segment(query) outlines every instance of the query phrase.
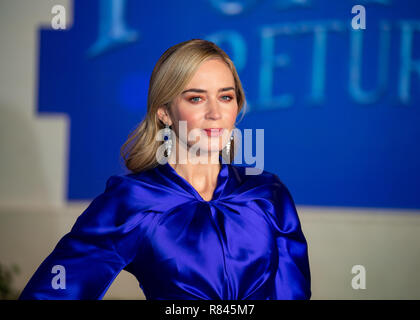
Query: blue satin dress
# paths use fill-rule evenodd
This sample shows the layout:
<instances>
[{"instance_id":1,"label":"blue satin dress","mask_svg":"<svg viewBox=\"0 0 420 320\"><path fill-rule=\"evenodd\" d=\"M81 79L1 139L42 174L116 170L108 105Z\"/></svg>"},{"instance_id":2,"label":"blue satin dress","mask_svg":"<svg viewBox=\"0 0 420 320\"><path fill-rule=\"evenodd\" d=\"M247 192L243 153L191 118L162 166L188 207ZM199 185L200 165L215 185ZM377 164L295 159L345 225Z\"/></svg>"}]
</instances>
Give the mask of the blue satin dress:
<instances>
[{"instance_id":1,"label":"blue satin dress","mask_svg":"<svg viewBox=\"0 0 420 320\"><path fill-rule=\"evenodd\" d=\"M108 288L122 269L134 274L148 300L172 299L251 300L307 299L311 297L309 264L307 245L292 197L286 187L277 176L265 171L259 175L246 175L244 167L222 163L212 200L206 202L196 190L169 165L165 164L137 174L113 175L107 181L105 191L96 197L78 218L70 232L63 236L49 256L43 261L22 292L19 299L102 299ZM53 278L57 275L53 268L58 265L63 267L65 279L59 288L53 286Z\"/></svg>"}]
</instances>

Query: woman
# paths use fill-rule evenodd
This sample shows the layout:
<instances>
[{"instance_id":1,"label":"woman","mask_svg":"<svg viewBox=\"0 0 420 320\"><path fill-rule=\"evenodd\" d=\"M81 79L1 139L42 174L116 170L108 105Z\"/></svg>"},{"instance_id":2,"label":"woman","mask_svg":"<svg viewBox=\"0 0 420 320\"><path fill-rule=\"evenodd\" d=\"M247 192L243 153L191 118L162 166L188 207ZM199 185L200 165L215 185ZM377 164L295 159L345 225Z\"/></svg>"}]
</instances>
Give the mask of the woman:
<instances>
[{"instance_id":1,"label":"woman","mask_svg":"<svg viewBox=\"0 0 420 320\"><path fill-rule=\"evenodd\" d=\"M129 174L112 176L107 180L105 192L96 197L37 270L22 293L19 299L101 299L116 276L124 269L136 277L147 299L309 299L311 295L307 246L293 200L288 190L276 175L264 171L258 175L246 175L246 167L228 164L234 157L234 142L231 138L237 116L245 104L244 92L234 65L224 51L210 41L192 39L171 47L161 56L154 69L150 80L147 115L121 149ZM65 278L58 280L53 268L65 271Z\"/></svg>"}]
</instances>

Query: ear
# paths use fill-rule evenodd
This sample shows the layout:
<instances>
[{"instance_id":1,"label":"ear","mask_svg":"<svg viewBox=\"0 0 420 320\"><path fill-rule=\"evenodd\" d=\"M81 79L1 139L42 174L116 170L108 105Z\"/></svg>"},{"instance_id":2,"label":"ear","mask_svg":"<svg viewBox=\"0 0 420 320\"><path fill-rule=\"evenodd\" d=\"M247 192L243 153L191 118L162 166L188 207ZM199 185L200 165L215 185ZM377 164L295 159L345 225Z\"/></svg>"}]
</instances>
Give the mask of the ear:
<instances>
[{"instance_id":1,"label":"ear","mask_svg":"<svg viewBox=\"0 0 420 320\"><path fill-rule=\"evenodd\" d=\"M159 107L157 111L157 115L158 119L164 123L164 124L168 124L170 126L172 125L172 121L168 111L168 108L164 105L163 105Z\"/></svg>"}]
</instances>

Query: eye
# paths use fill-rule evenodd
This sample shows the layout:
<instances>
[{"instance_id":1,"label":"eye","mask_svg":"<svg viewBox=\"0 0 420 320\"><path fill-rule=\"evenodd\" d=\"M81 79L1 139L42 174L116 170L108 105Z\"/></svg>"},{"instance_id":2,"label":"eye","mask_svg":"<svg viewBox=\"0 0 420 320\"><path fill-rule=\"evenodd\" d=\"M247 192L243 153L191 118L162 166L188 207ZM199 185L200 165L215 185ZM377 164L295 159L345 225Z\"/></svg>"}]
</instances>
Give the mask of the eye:
<instances>
[{"instance_id":1,"label":"eye","mask_svg":"<svg viewBox=\"0 0 420 320\"><path fill-rule=\"evenodd\" d=\"M223 100L229 101L233 99L233 97L228 95L224 95L226 96L222 96ZM223 98L227 98L226 97L230 99L225 99Z\"/></svg>"},{"instance_id":2,"label":"eye","mask_svg":"<svg viewBox=\"0 0 420 320\"><path fill-rule=\"evenodd\" d=\"M194 99L201 99L201 97L197 96L193 97L192 97L188 99L189 101L194 102L198 102L200 101Z\"/></svg>"}]
</instances>

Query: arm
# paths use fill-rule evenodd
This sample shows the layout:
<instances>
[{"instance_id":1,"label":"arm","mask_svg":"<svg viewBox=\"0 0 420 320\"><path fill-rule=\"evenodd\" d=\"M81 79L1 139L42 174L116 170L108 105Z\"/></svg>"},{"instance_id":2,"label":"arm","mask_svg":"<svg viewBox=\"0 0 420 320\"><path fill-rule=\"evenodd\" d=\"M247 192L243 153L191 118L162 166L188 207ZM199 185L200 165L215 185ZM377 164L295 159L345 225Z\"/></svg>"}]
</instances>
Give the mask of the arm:
<instances>
[{"instance_id":1,"label":"arm","mask_svg":"<svg viewBox=\"0 0 420 320\"><path fill-rule=\"evenodd\" d=\"M307 244L307 243L302 231L299 219L292 196L284 184L276 177L274 200L274 214L275 222L274 224L277 235L277 239L279 263L275 279L274 299L310 299L311 295L311 283Z\"/></svg>"},{"instance_id":2,"label":"arm","mask_svg":"<svg viewBox=\"0 0 420 320\"><path fill-rule=\"evenodd\" d=\"M107 180L106 191L94 199L86 210L79 217L70 232L62 237L50 255L43 261L22 292L19 299L101 299L115 278L134 256L137 249L138 237L136 233L136 228L126 226L120 218L133 208L129 204L132 199L132 192L130 192L130 185L123 179L117 176L113 176Z\"/></svg>"}]
</instances>

